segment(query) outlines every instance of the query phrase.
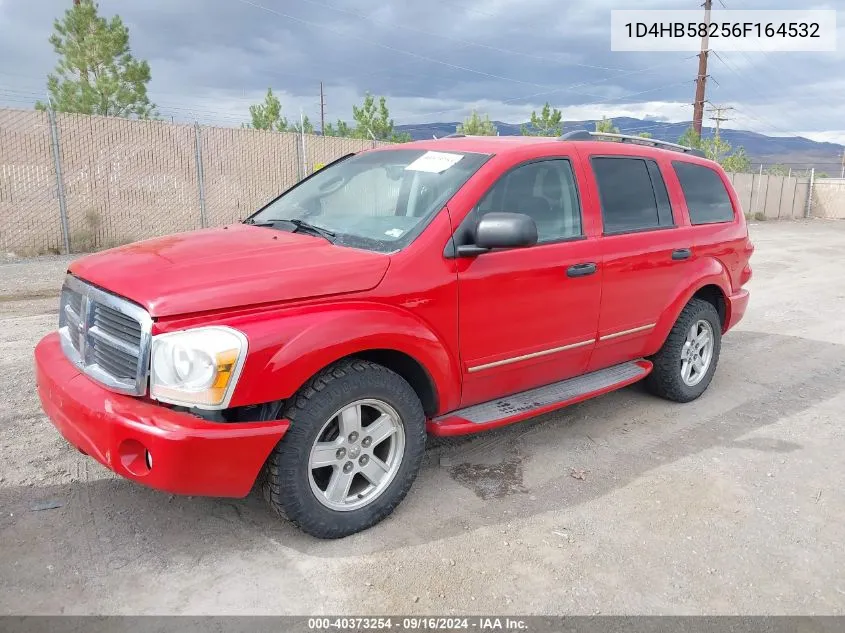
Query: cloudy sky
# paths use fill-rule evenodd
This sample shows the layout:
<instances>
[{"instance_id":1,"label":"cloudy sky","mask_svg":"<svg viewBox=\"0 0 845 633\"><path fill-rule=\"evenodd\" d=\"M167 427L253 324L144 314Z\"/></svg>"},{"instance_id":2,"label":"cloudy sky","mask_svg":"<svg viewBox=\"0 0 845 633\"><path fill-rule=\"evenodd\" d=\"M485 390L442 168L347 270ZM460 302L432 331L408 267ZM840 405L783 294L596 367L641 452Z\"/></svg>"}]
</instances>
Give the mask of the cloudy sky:
<instances>
[{"instance_id":1,"label":"cloudy sky","mask_svg":"<svg viewBox=\"0 0 845 633\"><path fill-rule=\"evenodd\" d=\"M268 86L274 87L289 118L298 117L300 109L314 121L319 120L319 81L324 83L328 120L351 119L351 107L366 91L387 96L393 119L402 124L460 120L474 107L501 121L522 122L547 100L564 111L565 120L620 116L676 121L690 120L697 62L692 53L627 53L610 51L610 9L632 6L623 0L100 0L101 15L120 14L130 29L132 52L151 63L150 95L164 117L235 126L248 119L248 105L261 100ZM716 104L734 106L728 126L774 135L802 135L819 140L845 141L845 0L723 0L730 9L837 8L839 50L835 53L742 53L713 50L707 97ZM0 106L26 108L45 94L45 78L57 61L48 40L54 20L73 0L0 0ZM638 0L637 8L696 8L698 0ZM715 0L714 18L724 9Z\"/></svg>"}]
</instances>

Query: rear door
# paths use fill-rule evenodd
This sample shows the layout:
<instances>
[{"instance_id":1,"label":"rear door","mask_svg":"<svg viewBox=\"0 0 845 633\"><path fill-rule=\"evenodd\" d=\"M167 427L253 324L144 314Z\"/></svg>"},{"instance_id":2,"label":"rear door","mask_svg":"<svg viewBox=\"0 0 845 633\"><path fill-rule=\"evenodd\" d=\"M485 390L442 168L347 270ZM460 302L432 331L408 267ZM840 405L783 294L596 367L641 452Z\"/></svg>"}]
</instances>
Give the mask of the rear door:
<instances>
[{"instance_id":1,"label":"rear door","mask_svg":"<svg viewBox=\"0 0 845 633\"><path fill-rule=\"evenodd\" d=\"M614 154L589 156L592 175L591 182L601 206L602 228L599 249L603 273L603 285L597 344L589 365L591 371L640 357L657 350L646 350L646 343L660 316L680 291L693 256L693 237L691 228L679 214L673 214L664 178L657 161L654 157Z\"/></svg>"}]
</instances>

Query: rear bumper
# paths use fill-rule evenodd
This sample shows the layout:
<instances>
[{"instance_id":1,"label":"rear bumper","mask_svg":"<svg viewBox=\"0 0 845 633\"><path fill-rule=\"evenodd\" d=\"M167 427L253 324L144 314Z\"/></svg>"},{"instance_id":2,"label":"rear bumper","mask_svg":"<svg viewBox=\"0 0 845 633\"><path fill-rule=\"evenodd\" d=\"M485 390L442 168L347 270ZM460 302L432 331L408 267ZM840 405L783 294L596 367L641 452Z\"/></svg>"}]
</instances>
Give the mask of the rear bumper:
<instances>
[{"instance_id":1,"label":"rear bumper","mask_svg":"<svg viewBox=\"0 0 845 633\"><path fill-rule=\"evenodd\" d=\"M176 494L229 497L242 497L247 495L268 455L290 426L287 420L250 423L214 423L133 397L117 394L107 390L80 373L66 358L61 350L58 334L47 335L36 347L35 356L37 388L44 410L61 433L69 442L116 473L150 487Z\"/></svg>"},{"instance_id":2,"label":"rear bumper","mask_svg":"<svg viewBox=\"0 0 845 633\"><path fill-rule=\"evenodd\" d=\"M747 308L750 296L748 290L741 290L734 294L727 297L727 316L724 330L727 331L736 325L743 317Z\"/></svg>"}]
</instances>

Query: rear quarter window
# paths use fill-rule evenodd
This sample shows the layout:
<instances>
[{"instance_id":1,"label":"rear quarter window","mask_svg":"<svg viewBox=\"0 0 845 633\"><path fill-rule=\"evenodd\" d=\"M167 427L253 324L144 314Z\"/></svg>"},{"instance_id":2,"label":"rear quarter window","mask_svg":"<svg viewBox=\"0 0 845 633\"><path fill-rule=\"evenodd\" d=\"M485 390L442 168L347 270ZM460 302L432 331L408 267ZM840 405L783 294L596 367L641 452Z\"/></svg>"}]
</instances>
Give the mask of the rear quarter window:
<instances>
[{"instance_id":1,"label":"rear quarter window","mask_svg":"<svg viewBox=\"0 0 845 633\"><path fill-rule=\"evenodd\" d=\"M705 166L679 161L673 161L673 167L679 180L682 191L688 208L691 224L696 225L726 222L734 221L734 211L729 195L720 175L715 171Z\"/></svg>"}]
</instances>

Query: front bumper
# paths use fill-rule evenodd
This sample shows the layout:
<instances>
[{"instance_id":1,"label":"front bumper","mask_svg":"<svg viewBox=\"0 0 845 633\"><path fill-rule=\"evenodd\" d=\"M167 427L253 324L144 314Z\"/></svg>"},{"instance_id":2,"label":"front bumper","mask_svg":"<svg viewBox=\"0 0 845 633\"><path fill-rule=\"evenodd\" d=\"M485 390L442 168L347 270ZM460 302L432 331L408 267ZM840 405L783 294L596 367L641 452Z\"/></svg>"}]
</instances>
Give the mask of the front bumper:
<instances>
[{"instance_id":1,"label":"front bumper","mask_svg":"<svg viewBox=\"0 0 845 633\"><path fill-rule=\"evenodd\" d=\"M227 497L243 497L247 495L268 455L287 430L290 423L286 420L244 423L219 423L211 422L140 399L111 392L79 372L67 359L61 349L58 334L54 332L41 340L35 350L37 388L44 410L61 433L69 442L116 473L150 487L176 494Z\"/></svg>"}]
</instances>

